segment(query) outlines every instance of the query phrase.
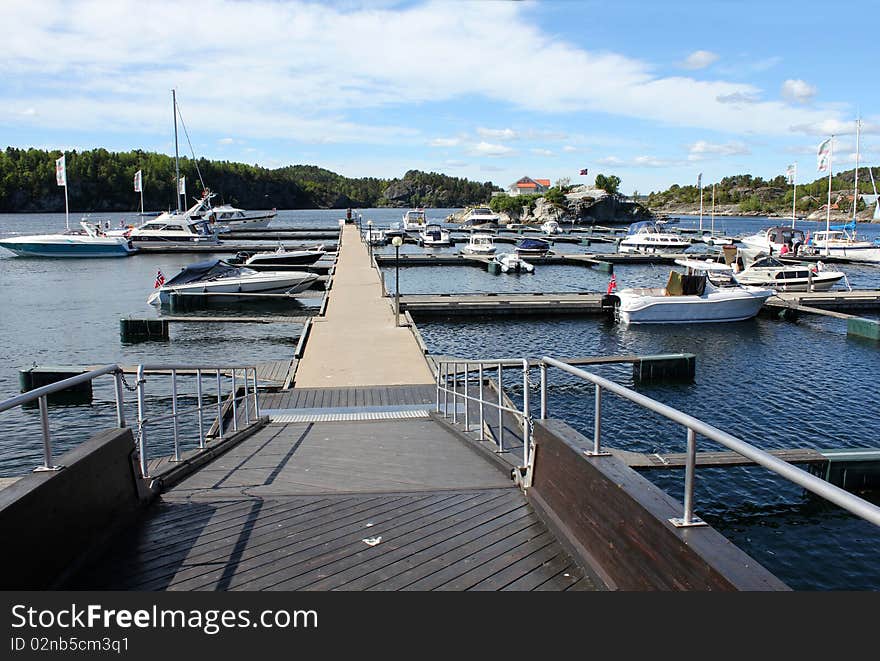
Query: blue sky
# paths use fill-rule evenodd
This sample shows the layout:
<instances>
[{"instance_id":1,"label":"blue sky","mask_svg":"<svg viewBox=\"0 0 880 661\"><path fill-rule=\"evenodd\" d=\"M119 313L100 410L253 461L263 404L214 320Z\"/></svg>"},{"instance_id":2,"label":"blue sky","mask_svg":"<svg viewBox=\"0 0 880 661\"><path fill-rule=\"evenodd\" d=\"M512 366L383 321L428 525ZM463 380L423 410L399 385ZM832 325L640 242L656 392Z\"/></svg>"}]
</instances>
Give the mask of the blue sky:
<instances>
[{"instance_id":1,"label":"blue sky","mask_svg":"<svg viewBox=\"0 0 880 661\"><path fill-rule=\"evenodd\" d=\"M852 168L855 160L855 118L862 115L861 163L876 164L880 153L880 97L873 66L879 50L871 24L877 7L862 1L831 9L826 2L575 2L352 2L324 3L200 0L192 2L5 0L0 5L4 37L0 94L0 146L80 149L147 150L174 153L170 89L175 89L196 156L276 167L311 163L348 176L396 177L413 168L507 185L522 176L584 183L600 172L619 175L624 192L660 190L674 183L691 184L702 171L704 184L740 172L772 178L797 161L800 181L816 179L816 147L830 132L837 134L833 169ZM182 134L181 153L190 152Z\"/></svg>"}]
</instances>

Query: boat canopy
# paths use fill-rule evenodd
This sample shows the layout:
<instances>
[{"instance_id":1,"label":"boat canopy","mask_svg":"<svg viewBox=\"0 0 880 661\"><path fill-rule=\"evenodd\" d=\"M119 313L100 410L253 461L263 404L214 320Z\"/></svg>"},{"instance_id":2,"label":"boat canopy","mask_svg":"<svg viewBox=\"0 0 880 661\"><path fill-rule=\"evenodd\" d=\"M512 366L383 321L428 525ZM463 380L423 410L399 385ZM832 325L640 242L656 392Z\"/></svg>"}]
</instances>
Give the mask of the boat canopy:
<instances>
[{"instance_id":1,"label":"boat canopy","mask_svg":"<svg viewBox=\"0 0 880 661\"><path fill-rule=\"evenodd\" d=\"M239 275L244 271L241 267L237 267L222 260L210 260L208 261L195 263L184 267L178 274L166 282L165 286L181 285L199 281Z\"/></svg>"},{"instance_id":2,"label":"boat canopy","mask_svg":"<svg viewBox=\"0 0 880 661\"><path fill-rule=\"evenodd\" d=\"M640 221L630 225L627 232L627 235L632 235L640 233L660 233L661 230L655 221Z\"/></svg>"},{"instance_id":3,"label":"boat canopy","mask_svg":"<svg viewBox=\"0 0 880 661\"><path fill-rule=\"evenodd\" d=\"M707 261L687 259L676 259L675 264L698 271L704 271L708 272L712 271L717 272L727 272L731 271L731 267L724 263L707 260Z\"/></svg>"},{"instance_id":4,"label":"boat canopy","mask_svg":"<svg viewBox=\"0 0 880 661\"><path fill-rule=\"evenodd\" d=\"M531 238L524 238L517 246L517 248L524 249L549 249L549 243L541 239Z\"/></svg>"}]
</instances>

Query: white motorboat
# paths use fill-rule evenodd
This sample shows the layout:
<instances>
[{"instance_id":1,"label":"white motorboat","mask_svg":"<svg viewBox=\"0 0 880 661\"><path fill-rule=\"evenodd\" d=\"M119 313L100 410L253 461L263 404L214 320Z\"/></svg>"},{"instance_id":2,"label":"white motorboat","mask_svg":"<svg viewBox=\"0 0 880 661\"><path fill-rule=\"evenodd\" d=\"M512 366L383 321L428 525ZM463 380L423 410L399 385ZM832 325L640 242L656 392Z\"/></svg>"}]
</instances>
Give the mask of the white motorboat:
<instances>
[{"instance_id":1,"label":"white motorboat","mask_svg":"<svg viewBox=\"0 0 880 661\"><path fill-rule=\"evenodd\" d=\"M390 224L388 229L382 231L385 239L389 239L398 236L402 238L406 238L407 233L403 226L401 222L394 222Z\"/></svg>"},{"instance_id":2,"label":"white motorboat","mask_svg":"<svg viewBox=\"0 0 880 661\"><path fill-rule=\"evenodd\" d=\"M736 242L736 238L728 236L708 233L703 233L702 238L703 242L709 245L719 246L730 245L734 245Z\"/></svg>"},{"instance_id":3,"label":"white motorboat","mask_svg":"<svg viewBox=\"0 0 880 661\"><path fill-rule=\"evenodd\" d=\"M533 273L535 269L534 265L527 262L517 255L509 253L502 253L494 256L493 261L499 265L500 269L503 273L514 272Z\"/></svg>"},{"instance_id":4,"label":"white motorboat","mask_svg":"<svg viewBox=\"0 0 880 661\"><path fill-rule=\"evenodd\" d=\"M551 244L547 240L536 238L524 238L515 246L515 254L520 255L542 257L547 255L550 251Z\"/></svg>"},{"instance_id":5,"label":"white motorboat","mask_svg":"<svg viewBox=\"0 0 880 661\"><path fill-rule=\"evenodd\" d=\"M165 212L137 227L113 230L111 234L119 234L131 240L134 245L141 244L153 245L159 243L174 245L188 245L197 243L214 244L219 243L219 239L215 229L209 221L185 212L179 214L175 212Z\"/></svg>"},{"instance_id":6,"label":"white motorboat","mask_svg":"<svg viewBox=\"0 0 880 661\"><path fill-rule=\"evenodd\" d=\"M487 207L476 207L468 210L462 219L461 223L461 227L466 228L476 228L481 227L498 228L501 219L499 215Z\"/></svg>"},{"instance_id":7,"label":"white motorboat","mask_svg":"<svg viewBox=\"0 0 880 661\"><path fill-rule=\"evenodd\" d=\"M660 324L726 322L745 320L756 316L763 304L775 292L770 289L739 285L727 286L715 286L707 277L707 271L729 271L729 267L722 264L692 260L676 260L676 264L687 268L685 275L673 270L665 287L622 289L615 294L619 301L616 310L618 319L626 324L656 323Z\"/></svg>"},{"instance_id":8,"label":"white motorboat","mask_svg":"<svg viewBox=\"0 0 880 661\"><path fill-rule=\"evenodd\" d=\"M464 254L481 255L489 256L495 254L496 248L493 235L484 233L471 233L468 243L461 248L460 252Z\"/></svg>"},{"instance_id":9,"label":"white motorboat","mask_svg":"<svg viewBox=\"0 0 880 661\"><path fill-rule=\"evenodd\" d=\"M855 261L860 261L876 263L880 262L880 244L865 240L858 240L855 235L855 223L851 222L845 225L832 226L833 229L815 232L807 241L808 248L814 254L845 258Z\"/></svg>"},{"instance_id":10,"label":"white motorboat","mask_svg":"<svg viewBox=\"0 0 880 661\"><path fill-rule=\"evenodd\" d=\"M0 240L0 245L19 256L30 257L92 258L101 257L127 257L137 250L125 236L110 236L101 229L100 225L83 220L79 223L82 229L78 231L72 230L56 234L35 235L12 237Z\"/></svg>"},{"instance_id":11,"label":"white motorboat","mask_svg":"<svg viewBox=\"0 0 880 661\"><path fill-rule=\"evenodd\" d=\"M207 294L232 294L233 296L223 296L223 300L246 298L255 294L295 294L308 288L318 278L317 274L301 271L258 271L245 267L233 265L221 260L212 260L185 266L178 274L160 286L148 297L147 302L151 304L167 304L173 296L190 297L201 297Z\"/></svg>"},{"instance_id":12,"label":"white motorboat","mask_svg":"<svg viewBox=\"0 0 880 661\"><path fill-rule=\"evenodd\" d=\"M438 247L451 245L450 232L444 229L438 224L434 223L429 223L419 232L419 242L422 246L429 247Z\"/></svg>"},{"instance_id":13,"label":"white motorboat","mask_svg":"<svg viewBox=\"0 0 880 661\"><path fill-rule=\"evenodd\" d=\"M784 226L777 226L763 229L756 233L740 239L740 243L749 248L755 248L771 255L783 253L783 245L786 251L796 255L805 244L805 236L802 230Z\"/></svg>"},{"instance_id":14,"label":"white motorboat","mask_svg":"<svg viewBox=\"0 0 880 661\"><path fill-rule=\"evenodd\" d=\"M375 228L370 225L363 232L364 241L369 245L379 246L388 244L388 236L384 230Z\"/></svg>"},{"instance_id":15,"label":"white motorboat","mask_svg":"<svg viewBox=\"0 0 880 661\"><path fill-rule=\"evenodd\" d=\"M402 222L403 229L408 232L411 231L420 231L425 228L427 223L425 209L417 208L419 209L412 209L406 212L403 217Z\"/></svg>"},{"instance_id":16,"label":"white motorboat","mask_svg":"<svg viewBox=\"0 0 880 661\"><path fill-rule=\"evenodd\" d=\"M323 244L310 249L298 250L288 250L281 246L276 250L261 252L249 255L243 260L243 265L255 269L272 268L280 266L301 266L313 264L324 256L326 253Z\"/></svg>"},{"instance_id":17,"label":"white motorboat","mask_svg":"<svg viewBox=\"0 0 880 661\"><path fill-rule=\"evenodd\" d=\"M562 233L562 229L560 227L558 222L554 220L549 220L540 225L541 232L547 235L553 235Z\"/></svg>"},{"instance_id":18,"label":"white motorboat","mask_svg":"<svg viewBox=\"0 0 880 661\"><path fill-rule=\"evenodd\" d=\"M742 285L748 285L760 287L767 287L780 291L829 291L831 287L846 276L843 272L826 269L824 264L820 262L815 265L803 264L787 264L774 257L761 254L753 262L745 264L745 268L741 270L733 269L732 274L736 282Z\"/></svg>"},{"instance_id":19,"label":"white motorboat","mask_svg":"<svg viewBox=\"0 0 880 661\"><path fill-rule=\"evenodd\" d=\"M622 253L633 253L682 252L691 246L690 240L677 234L663 232L660 226L655 221L640 221L629 226L627 234L621 241L617 250Z\"/></svg>"},{"instance_id":20,"label":"white motorboat","mask_svg":"<svg viewBox=\"0 0 880 661\"><path fill-rule=\"evenodd\" d=\"M227 204L209 208L204 214L203 217L217 226L231 230L264 229L268 227L271 221L277 214L276 209L266 212L249 212Z\"/></svg>"}]
</instances>

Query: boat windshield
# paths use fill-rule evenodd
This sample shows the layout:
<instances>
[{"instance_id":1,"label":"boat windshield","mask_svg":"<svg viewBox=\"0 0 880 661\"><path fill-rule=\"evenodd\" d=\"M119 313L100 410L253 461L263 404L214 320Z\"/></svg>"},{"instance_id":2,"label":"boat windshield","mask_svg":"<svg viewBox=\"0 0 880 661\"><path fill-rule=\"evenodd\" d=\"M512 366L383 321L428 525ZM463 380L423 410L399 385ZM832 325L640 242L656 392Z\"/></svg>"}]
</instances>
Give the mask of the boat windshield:
<instances>
[{"instance_id":1,"label":"boat windshield","mask_svg":"<svg viewBox=\"0 0 880 661\"><path fill-rule=\"evenodd\" d=\"M169 286L186 284L198 281L213 280L219 278L234 277L254 272L252 270L232 265L221 260L210 260L189 265L185 267L175 276L166 282L164 286Z\"/></svg>"},{"instance_id":2,"label":"boat windshield","mask_svg":"<svg viewBox=\"0 0 880 661\"><path fill-rule=\"evenodd\" d=\"M640 221L629 226L627 234L629 235L649 233L660 233L660 229L654 221Z\"/></svg>"}]
</instances>

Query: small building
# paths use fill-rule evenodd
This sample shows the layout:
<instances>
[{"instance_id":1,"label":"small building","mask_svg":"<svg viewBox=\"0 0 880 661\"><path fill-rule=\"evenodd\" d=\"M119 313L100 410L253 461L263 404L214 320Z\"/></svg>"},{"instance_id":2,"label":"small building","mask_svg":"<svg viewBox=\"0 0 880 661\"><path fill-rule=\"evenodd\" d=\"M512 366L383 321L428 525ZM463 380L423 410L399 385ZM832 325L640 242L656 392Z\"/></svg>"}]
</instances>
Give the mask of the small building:
<instances>
[{"instance_id":1,"label":"small building","mask_svg":"<svg viewBox=\"0 0 880 661\"><path fill-rule=\"evenodd\" d=\"M517 196L525 194L543 194L551 187L549 179L533 179L529 177L523 177L508 187L508 194L511 196Z\"/></svg>"}]
</instances>

